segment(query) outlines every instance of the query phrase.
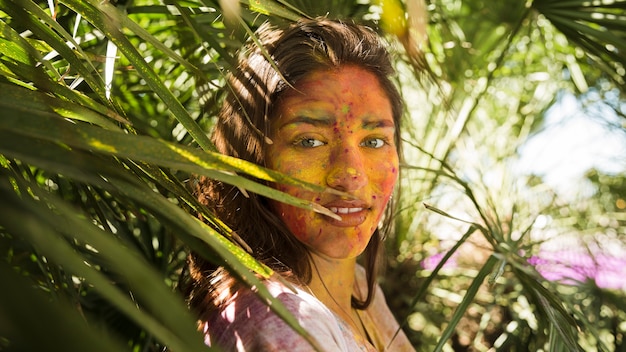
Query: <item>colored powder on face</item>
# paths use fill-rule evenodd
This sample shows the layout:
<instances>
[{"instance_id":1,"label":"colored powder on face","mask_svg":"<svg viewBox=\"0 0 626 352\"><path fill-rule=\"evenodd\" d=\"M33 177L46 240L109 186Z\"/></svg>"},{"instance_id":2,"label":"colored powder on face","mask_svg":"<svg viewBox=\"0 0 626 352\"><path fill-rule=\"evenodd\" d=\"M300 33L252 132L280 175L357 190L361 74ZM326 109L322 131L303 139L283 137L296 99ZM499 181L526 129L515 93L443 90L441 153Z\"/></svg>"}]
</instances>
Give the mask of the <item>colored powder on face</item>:
<instances>
[{"instance_id":1,"label":"colored powder on face","mask_svg":"<svg viewBox=\"0 0 626 352\"><path fill-rule=\"evenodd\" d=\"M369 212L363 223L353 227L336 226L326 218L311 211L285 205L279 205L283 220L297 239L313 249L327 255L352 256L362 252L379 222L397 177L397 160L389 149L372 150L362 147L369 146L371 134L367 131L387 127L392 123L389 102L381 97L385 93L374 84L376 94L369 94L372 89L363 90L364 83L377 80L362 72L356 77L348 70L330 85L326 72L321 72L310 81L301 81L299 89L311 94L304 98L299 95L290 96L283 107L287 121L309 118L313 121L319 119L320 123L302 126L293 124L275 139L271 161L275 169L284 173L321 186L344 185L361 188L354 190L355 196L370 197L373 211ZM314 192L301 190L292 186L284 186L285 192L300 198L312 200L320 204L331 197ZM324 143L317 148L305 149L306 145L292 142L294 136L299 135L304 131L307 138L318 139ZM330 102L319 109L314 103L318 102ZM309 110L322 112L309 116Z\"/></svg>"}]
</instances>

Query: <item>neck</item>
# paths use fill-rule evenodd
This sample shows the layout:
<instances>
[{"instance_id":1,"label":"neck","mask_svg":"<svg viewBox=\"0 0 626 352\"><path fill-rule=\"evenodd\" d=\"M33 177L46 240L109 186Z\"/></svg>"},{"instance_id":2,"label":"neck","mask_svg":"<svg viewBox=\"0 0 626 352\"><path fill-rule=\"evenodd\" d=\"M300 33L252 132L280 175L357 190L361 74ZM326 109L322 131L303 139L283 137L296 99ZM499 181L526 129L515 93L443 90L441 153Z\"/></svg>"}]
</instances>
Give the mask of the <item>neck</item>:
<instances>
[{"instance_id":1,"label":"neck","mask_svg":"<svg viewBox=\"0 0 626 352\"><path fill-rule=\"evenodd\" d=\"M336 260L328 258L324 258L311 254L312 278L308 286L312 294L318 298L325 306L331 310L345 322L349 325L355 334L365 341L370 341L365 328L356 310L352 308L352 297L354 293L360 300L358 289L355 293L356 268L356 259L348 259Z\"/></svg>"},{"instance_id":2,"label":"neck","mask_svg":"<svg viewBox=\"0 0 626 352\"><path fill-rule=\"evenodd\" d=\"M355 277L356 259L342 259L340 260L325 258L312 254L312 279L308 286L316 297L337 314L345 319L350 318L345 315L350 315L352 310L351 301L355 282Z\"/></svg>"}]
</instances>

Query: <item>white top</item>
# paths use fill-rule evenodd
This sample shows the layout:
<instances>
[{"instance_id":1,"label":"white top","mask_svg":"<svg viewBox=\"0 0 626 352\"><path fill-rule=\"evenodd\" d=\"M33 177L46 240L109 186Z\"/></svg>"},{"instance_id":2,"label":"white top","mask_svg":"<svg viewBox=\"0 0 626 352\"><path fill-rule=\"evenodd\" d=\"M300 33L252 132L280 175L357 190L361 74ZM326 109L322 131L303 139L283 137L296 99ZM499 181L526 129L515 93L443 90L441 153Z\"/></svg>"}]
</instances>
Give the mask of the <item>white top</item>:
<instances>
[{"instance_id":1,"label":"white top","mask_svg":"<svg viewBox=\"0 0 626 352\"><path fill-rule=\"evenodd\" d=\"M239 291L230 303L221 311L213 315L209 320L202 323L202 327L207 345L215 344L227 351L283 351L302 352L315 351L312 346L273 312L251 291L243 289ZM292 313L299 323L318 343L321 348L328 351L377 351L369 342L354 334L344 321L337 316L315 297L295 286L296 293L277 280L266 280L265 284L271 294L282 302L288 310Z\"/></svg>"}]
</instances>

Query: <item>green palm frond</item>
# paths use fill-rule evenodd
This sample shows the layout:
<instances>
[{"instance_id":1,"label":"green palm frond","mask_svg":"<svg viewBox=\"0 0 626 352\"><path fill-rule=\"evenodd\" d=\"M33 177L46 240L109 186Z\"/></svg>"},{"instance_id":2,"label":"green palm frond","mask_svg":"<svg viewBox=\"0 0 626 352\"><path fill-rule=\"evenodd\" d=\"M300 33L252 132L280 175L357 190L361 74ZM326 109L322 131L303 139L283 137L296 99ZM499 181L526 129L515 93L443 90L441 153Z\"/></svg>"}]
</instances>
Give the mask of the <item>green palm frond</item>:
<instances>
[{"instance_id":1,"label":"green palm frond","mask_svg":"<svg viewBox=\"0 0 626 352\"><path fill-rule=\"evenodd\" d=\"M6 50L1 55L3 116L0 122L3 194L2 238L9 240L7 250L13 259L29 252L37 261L59 266L73 278L63 288L57 280L36 280L41 290L79 292L86 298L94 291L141 328L136 333L146 331L157 343L170 346L176 350L200 350L206 348L194 325L192 316L153 270L155 266L164 270L172 287L183 260L177 256L183 243L220 265L224 265L250 285L256 286L275 311L304 336L309 336L281 305L264 290L256 275L267 277L272 273L256 262L246 251L229 240L230 231L215 218L209 228L177 205L212 218L181 183L193 173L206 175L261 194L319 211L329 212L315 204L306 205L302 201L250 180L245 174L261 180L283 182L289 178L242 161L214 153L206 135L184 105L193 98L193 94L175 96L167 76L158 73L140 51L151 50L170 70L180 66L192 77L206 75L161 40L158 25L146 31L130 19L128 14L107 3L67 1L53 17L31 1L7 1L0 4L5 12L1 22ZM137 130L144 117L127 114L139 111L135 94L158 104L165 117L153 121L161 124L172 116L203 150L144 135L151 129ZM106 72L120 69L120 62L131 69L124 72L144 90L124 96L109 94L116 89L103 83ZM92 40L113 42L122 58L107 61L104 46L93 45ZM89 315L89 308L99 311L78 295L72 300ZM67 21L79 21L81 30L71 34L61 25ZM27 273L32 277L46 278L48 269L40 266ZM171 19L172 14L161 12L156 21ZM29 244L16 254L18 239ZM138 343L139 336L125 336L131 345ZM202 13L190 21L201 27ZM23 307L23 315L33 317L37 313ZM176 237L157 236L165 229ZM314 189L295 179L287 182ZM183 85L192 94L194 85ZM29 341L18 334L15 341ZM214 70L219 80L224 73ZM177 176L166 170L176 170ZM22 34L29 27L29 35Z\"/></svg>"},{"instance_id":2,"label":"green palm frond","mask_svg":"<svg viewBox=\"0 0 626 352\"><path fill-rule=\"evenodd\" d=\"M426 250L440 244L429 223L463 219L459 237L433 269L391 267L383 288L395 291L387 297L401 319L419 351L451 347L471 312L482 313L475 343L482 337L497 347L570 351L593 345L598 351L623 348L624 295L590 285L572 287L544 280L528 261L539 245L531 236L538 213L556 217L568 210L579 224L590 214L572 212L539 186L529 201L518 193L512 176L496 186L487 184L487 174L499 170L538 129L558 93L572 88L602 91L608 77L613 91L624 97L624 64L626 60L626 1L541 0L504 2L443 0L423 2L428 40L416 46L412 36L410 4L406 1L302 0L241 0L238 16L226 18L217 0L54 1L0 0L0 276L10 283L0 294L0 350L41 350L60 346L69 350L206 350L192 316L175 290L187 250L191 248L259 290L259 295L272 302L271 307L304 337L311 338L257 280L273 274L249 255L243 242L202 205L190 191L191 175L203 175L282 202L320 212L327 210L265 186L266 182L284 183L319 191L325 190L243 161L216 153L207 136L226 89L225 73L236 64L237 51L262 21L282 23L320 15L368 23L387 37L399 70L398 79L409 107L403 136L407 153L396 236L388 243L392 252L407 258L422 258ZM450 272L445 265L478 236L486 259L468 271ZM617 186L597 197L607 204L598 211L620 225L605 232L623 233L623 198ZM472 169L469 160L490 161L484 174ZM488 329L490 313L507 325ZM428 325L413 329L421 311ZM429 81L422 80L419 71L425 67L431 69ZM470 210L462 216L452 216L463 203ZM401 23L403 32L391 31L389 24ZM380 12L391 7L398 18ZM619 113L621 99L612 103ZM451 206L443 200L460 199Z\"/></svg>"},{"instance_id":3,"label":"green palm frond","mask_svg":"<svg viewBox=\"0 0 626 352\"><path fill-rule=\"evenodd\" d=\"M581 48L590 60L597 65L613 80L619 85L625 85L626 68L624 64L626 60L626 1L621 0L611 1L572 1L534 0L531 6L545 17L566 36L569 41Z\"/></svg>"}]
</instances>

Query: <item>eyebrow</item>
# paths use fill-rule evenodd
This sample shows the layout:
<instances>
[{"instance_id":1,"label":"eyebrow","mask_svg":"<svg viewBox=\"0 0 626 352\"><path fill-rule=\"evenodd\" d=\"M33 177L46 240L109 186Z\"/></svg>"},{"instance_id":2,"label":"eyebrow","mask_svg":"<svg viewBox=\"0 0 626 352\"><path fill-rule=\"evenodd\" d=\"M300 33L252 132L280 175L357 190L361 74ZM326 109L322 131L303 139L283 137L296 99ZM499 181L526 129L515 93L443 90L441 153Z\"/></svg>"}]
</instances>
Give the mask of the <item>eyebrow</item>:
<instances>
[{"instance_id":1,"label":"eyebrow","mask_svg":"<svg viewBox=\"0 0 626 352\"><path fill-rule=\"evenodd\" d=\"M383 119L374 119L372 120L364 120L361 126L365 129L388 128L394 128L395 130L395 124L393 120Z\"/></svg>"},{"instance_id":2,"label":"eyebrow","mask_svg":"<svg viewBox=\"0 0 626 352\"><path fill-rule=\"evenodd\" d=\"M332 117L314 117L305 116L301 115L296 117L279 127L281 129L287 126L295 124L302 124L300 123L309 124L315 126L329 127L333 125L336 121L336 119ZM388 128L394 128L395 130L395 125L394 121L386 119L365 119L362 123L362 127L365 129Z\"/></svg>"},{"instance_id":3,"label":"eyebrow","mask_svg":"<svg viewBox=\"0 0 626 352\"><path fill-rule=\"evenodd\" d=\"M300 115L288 121L279 127L279 130L289 125L302 124L302 123L311 125L316 126L320 126L327 127L331 126L335 123L336 119L331 117L315 117L315 118L308 116Z\"/></svg>"}]
</instances>

